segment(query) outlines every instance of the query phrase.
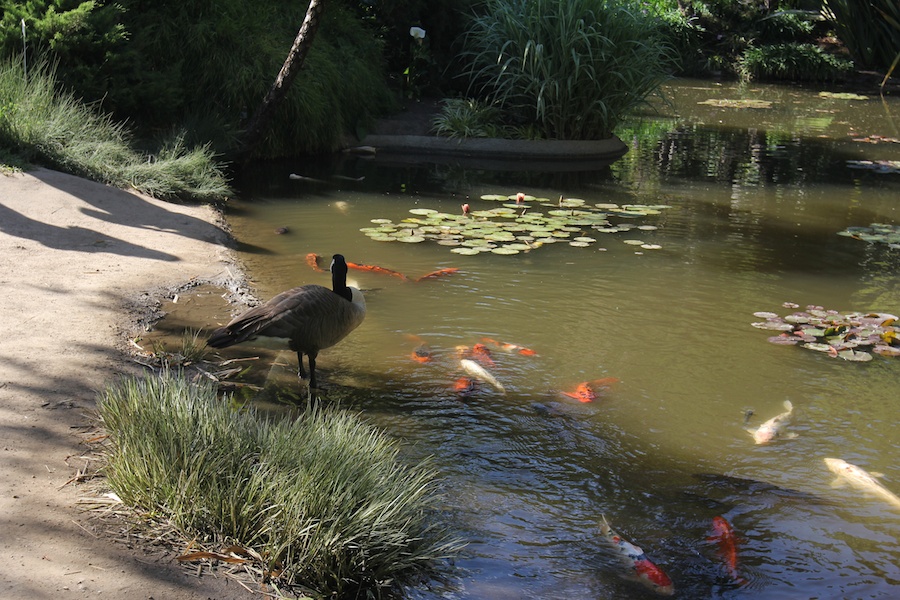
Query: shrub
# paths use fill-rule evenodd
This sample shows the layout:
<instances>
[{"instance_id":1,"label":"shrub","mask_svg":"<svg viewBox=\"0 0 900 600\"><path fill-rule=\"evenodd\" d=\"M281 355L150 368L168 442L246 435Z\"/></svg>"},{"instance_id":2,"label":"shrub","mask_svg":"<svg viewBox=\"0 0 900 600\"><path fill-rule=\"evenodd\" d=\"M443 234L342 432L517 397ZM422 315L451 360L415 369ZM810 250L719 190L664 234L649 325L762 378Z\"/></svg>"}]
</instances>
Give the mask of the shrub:
<instances>
[{"instance_id":1,"label":"shrub","mask_svg":"<svg viewBox=\"0 0 900 600\"><path fill-rule=\"evenodd\" d=\"M744 80L761 79L774 79L798 81L830 81L842 79L853 70L853 63L840 57L826 53L820 48L811 44L779 44L749 48L738 61L738 71Z\"/></svg>"},{"instance_id":2,"label":"shrub","mask_svg":"<svg viewBox=\"0 0 900 600\"><path fill-rule=\"evenodd\" d=\"M500 111L493 107L472 99L446 99L442 108L433 121L433 130L437 135L456 138L503 137L500 133Z\"/></svg>"},{"instance_id":3,"label":"shrub","mask_svg":"<svg viewBox=\"0 0 900 600\"><path fill-rule=\"evenodd\" d=\"M597 139L609 137L622 114L640 104L669 76L673 54L661 37L658 21L629 3L615 3L602 0L573 0L566 2L551 0L487 0L481 13L475 16L464 43L463 59L470 65L466 73L477 96L501 108L513 125L535 123L547 139Z\"/></svg>"},{"instance_id":4,"label":"shrub","mask_svg":"<svg viewBox=\"0 0 900 600\"><path fill-rule=\"evenodd\" d=\"M188 539L197 539L206 544L239 545L264 559L263 570L280 584L302 586L324 597L372 597L433 570L441 559L455 552L460 545L432 520L437 501L435 472L426 464L407 466L400 462L397 444L355 417L334 409L309 408L293 419L267 419L253 410L236 412L218 398L213 384L192 384L182 377L165 372L157 376L126 379L104 391L98 404L100 416L109 436L106 470L109 484L123 501L174 525Z\"/></svg>"}]
</instances>

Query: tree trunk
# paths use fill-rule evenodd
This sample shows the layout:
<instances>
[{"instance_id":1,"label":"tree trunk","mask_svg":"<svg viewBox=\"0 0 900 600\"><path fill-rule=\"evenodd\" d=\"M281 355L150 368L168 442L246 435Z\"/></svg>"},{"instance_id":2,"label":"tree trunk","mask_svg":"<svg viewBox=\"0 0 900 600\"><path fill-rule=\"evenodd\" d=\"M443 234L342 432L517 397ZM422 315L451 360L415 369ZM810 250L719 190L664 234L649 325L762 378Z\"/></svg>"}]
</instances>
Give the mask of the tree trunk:
<instances>
[{"instance_id":1,"label":"tree trunk","mask_svg":"<svg viewBox=\"0 0 900 600\"><path fill-rule=\"evenodd\" d=\"M262 141L274 115L287 93L293 81L301 69L321 20L324 9L325 0L310 0L304 20L287 57L274 83L258 108L251 118L244 132L237 152L240 158L247 159Z\"/></svg>"}]
</instances>

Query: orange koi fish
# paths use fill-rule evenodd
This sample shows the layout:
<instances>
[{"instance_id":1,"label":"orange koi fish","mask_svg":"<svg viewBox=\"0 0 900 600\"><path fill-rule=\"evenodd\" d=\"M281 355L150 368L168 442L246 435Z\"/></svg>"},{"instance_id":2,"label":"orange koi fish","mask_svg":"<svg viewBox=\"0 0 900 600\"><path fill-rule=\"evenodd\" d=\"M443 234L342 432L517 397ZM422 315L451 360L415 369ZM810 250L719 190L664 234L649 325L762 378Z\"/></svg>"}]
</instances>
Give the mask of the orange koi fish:
<instances>
[{"instance_id":1,"label":"orange koi fish","mask_svg":"<svg viewBox=\"0 0 900 600\"><path fill-rule=\"evenodd\" d=\"M319 272L324 272L326 271L319 266L319 255L312 253L308 253L306 256L306 262L314 271Z\"/></svg>"},{"instance_id":2,"label":"orange koi fish","mask_svg":"<svg viewBox=\"0 0 900 600\"><path fill-rule=\"evenodd\" d=\"M626 569L625 577L636 581L660 595L670 596L674 594L674 586L667 574L646 557L642 549L628 542L611 528L605 516L601 516L600 530L603 541L609 545L617 551Z\"/></svg>"},{"instance_id":3,"label":"orange koi fish","mask_svg":"<svg viewBox=\"0 0 900 600\"><path fill-rule=\"evenodd\" d=\"M491 356L490 350L482 343L476 343L471 350L472 356L486 367L494 367L495 363Z\"/></svg>"},{"instance_id":4,"label":"orange koi fish","mask_svg":"<svg viewBox=\"0 0 900 600\"><path fill-rule=\"evenodd\" d=\"M476 382L468 377L461 377L454 382L454 390L459 396L464 397L475 391L476 387Z\"/></svg>"},{"instance_id":5,"label":"orange koi fish","mask_svg":"<svg viewBox=\"0 0 900 600\"><path fill-rule=\"evenodd\" d=\"M389 275L397 277L405 281L409 279L406 276L399 272L376 265L357 264L348 261L347 266L353 269Z\"/></svg>"},{"instance_id":6,"label":"orange koi fish","mask_svg":"<svg viewBox=\"0 0 900 600\"><path fill-rule=\"evenodd\" d=\"M422 363L427 363L433 360L432 352L429 346L419 337L411 334L407 334L406 337L417 344L410 356L414 361Z\"/></svg>"},{"instance_id":7,"label":"orange koi fish","mask_svg":"<svg viewBox=\"0 0 900 600\"><path fill-rule=\"evenodd\" d=\"M482 338L482 341L494 345L503 350L511 353L515 352L527 356L536 356L537 354L534 350L511 343L500 342L491 338Z\"/></svg>"},{"instance_id":8,"label":"orange koi fish","mask_svg":"<svg viewBox=\"0 0 900 600\"><path fill-rule=\"evenodd\" d=\"M743 579L738 572L737 543L735 535L732 526L724 517L717 516L712 519L712 526L713 534L707 538L708 541L717 543L718 547L717 553L723 562L730 578L739 583L743 583Z\"/></svg>"},{"instance_id":9,"label":"orange koi fish","mask_svg":"<svg viewBox=\"0 0 900 600\"><path fill-rule=\"evenodd\" d=\"M440 277L452 274L458 272L460 268L442 268L435 271L429 273L420 277L415 280L417 282L427 279L431 279Z\"/></svg>"},{"instance_id":10,"label":"orange koi fish","mask_svg":"<svg viewBox=\"0 0 900 600\"><path fill-rule=\"evenodd\" d=\"M572 398L584 403L589 403L596 399L595 387L600 388L606 388L619 381L617 378L611 377L598 379L593 381L580 383L573 392L560 392L564 395Z\"/></svg>"}]
</instances>

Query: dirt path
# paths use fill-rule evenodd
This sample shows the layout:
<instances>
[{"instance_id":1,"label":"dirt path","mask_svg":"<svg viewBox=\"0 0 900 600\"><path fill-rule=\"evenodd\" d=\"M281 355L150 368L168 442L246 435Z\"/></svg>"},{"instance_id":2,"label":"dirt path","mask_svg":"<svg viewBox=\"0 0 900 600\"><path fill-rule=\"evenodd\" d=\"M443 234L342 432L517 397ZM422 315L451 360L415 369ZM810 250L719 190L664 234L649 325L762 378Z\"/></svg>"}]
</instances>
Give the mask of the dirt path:
<instances>
[{"instance_id":1,"label":"dirt path","mask_svg":"<svg viewBox=\"0 0 900 600\"><path fill-rule=\"evenodd\" d=\"M118 374L132 369L119 350L130 301L139 293L179 285L195 278L202 280L230 277L231 256L224 244L227 239L212 208L182 206L158 201L41 168L26 174L0 175L0 365L0 597L6 600L75 598L144 599L246 598L250 595L236 581L211 573L200 578L184 571L162 547L156 552L114 541L76 503L86 492L84 487L67 483L85 463L82 435L98 391Z\"/></svg>"}]
</instances>

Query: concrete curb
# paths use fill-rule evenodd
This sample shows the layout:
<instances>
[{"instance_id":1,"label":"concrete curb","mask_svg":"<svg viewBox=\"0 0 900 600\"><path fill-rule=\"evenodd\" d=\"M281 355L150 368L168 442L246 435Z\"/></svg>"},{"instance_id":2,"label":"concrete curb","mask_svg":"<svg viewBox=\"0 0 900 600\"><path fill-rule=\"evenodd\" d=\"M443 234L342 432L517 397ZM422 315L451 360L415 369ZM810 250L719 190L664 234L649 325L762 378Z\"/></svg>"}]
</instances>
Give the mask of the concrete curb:
<instances>
[{"instance_id":1,"label":"concrete curb","mask_svg":"<svg viewBox=\"0 0 900 600\"><path fill-rule=\"evenodd\" d=\"M576 141L558 140L511 140L491 138L454 139L432 136L406 135L368 135L360 144L376 148L375 158L380 162L408 164L426 162L450 162L503 170L530 168L538 168L542 170L590 170L607 166L625 154L629 148L617 137L600 140L580 140Z\"/></svg>"}]
</instances>

